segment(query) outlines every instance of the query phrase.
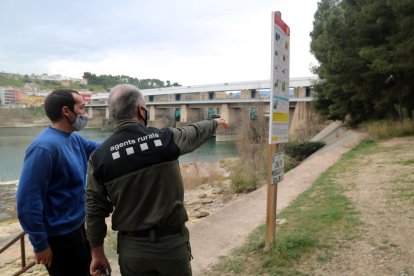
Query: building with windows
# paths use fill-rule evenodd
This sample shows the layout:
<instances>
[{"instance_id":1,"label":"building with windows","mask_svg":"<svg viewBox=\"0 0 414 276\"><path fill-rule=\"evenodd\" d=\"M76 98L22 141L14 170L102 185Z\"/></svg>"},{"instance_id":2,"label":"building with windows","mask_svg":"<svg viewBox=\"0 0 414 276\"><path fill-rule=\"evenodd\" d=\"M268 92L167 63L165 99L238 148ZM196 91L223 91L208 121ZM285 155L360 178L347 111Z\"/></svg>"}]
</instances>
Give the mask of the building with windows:
<instances>
[{"instance_id":1,"label":"building with windows","mask_svg":"<svg viewBox=\"0 0 414 276\"><path fill-rule=\"evenodd\" d=\"M49 93L47 92L27 92L23 93L20 99L20 106L25 107L39 107L43 105L46 97Z\"/></svg>"},{"instance_id":2,"label":"building with windows","mask_svg":"<svg viewBox=\"0 0 414 276\"><path fill-rule=\"evenodd\" d=\"M22 91L17 90L11 87L0 87L0 105L5 106L15 106L19 105L22 94Z\"/></svg>"}]
</instances>

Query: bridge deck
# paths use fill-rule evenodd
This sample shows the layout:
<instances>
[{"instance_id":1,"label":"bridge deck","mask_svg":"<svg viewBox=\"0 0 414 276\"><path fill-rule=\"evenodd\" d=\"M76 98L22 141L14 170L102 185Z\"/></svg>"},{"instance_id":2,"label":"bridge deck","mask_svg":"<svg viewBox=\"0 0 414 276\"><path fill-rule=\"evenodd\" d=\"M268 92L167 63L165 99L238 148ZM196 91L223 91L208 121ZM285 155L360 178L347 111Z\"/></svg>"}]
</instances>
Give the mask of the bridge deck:
<instances>
[{"instance_id":1,"label":"bridge deck","mask_svg":"<svg viewBox=\"0 0 414 276\"><path fill-rule=\"evenodd\" d=\"M211 92L236 91L247 90L269 90L271 86L270 84L270 80L258 80L256 81L236 82L215 84L199 85L186 86L172 87L168 87L149 89L145 89L141 90L145 96L169 95L180 94L196 93ZM318 78L314 76L309 77L291 78L289 82L289 87L292 88L306 87L310 87ZM93 99L107 99L110 93L99 93L92 96Z\"/></svg>"}]
</instances>

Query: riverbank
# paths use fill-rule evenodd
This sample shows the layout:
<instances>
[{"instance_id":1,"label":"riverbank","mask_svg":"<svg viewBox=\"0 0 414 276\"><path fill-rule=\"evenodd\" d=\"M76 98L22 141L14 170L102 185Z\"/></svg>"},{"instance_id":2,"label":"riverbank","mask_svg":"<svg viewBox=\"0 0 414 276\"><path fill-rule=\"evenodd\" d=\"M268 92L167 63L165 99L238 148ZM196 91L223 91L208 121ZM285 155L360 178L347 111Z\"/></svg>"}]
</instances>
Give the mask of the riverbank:
<instances>
[{"instance_id":1,"label":"riverbank","mask_svg":"<svg viewBox=\"0 0 414 276\"><path fill-rule=\"evenodd\" d=\"M23 127L44 126L50 124L50 122L45 113L43 107L39 107L35 108L0 108L0 118L2 118L0 121L0 127Z\"/></svg>"},{"instance_id":2,"label":"riverbank","mask_svg":"<svg viewBox=\"0 0 414 276\"><path fill-rule=\"evenodd\" d=\"M24 120L20 119L8 118L9 119L4 118L3 117L0 123L0 128L19 128L40 127L45 127L49 125L50 125L50 120L46 118L34 119L30 119Z\"/></svg>"},{"instance_id":3,"label":"riverbank","mask_svg":"<svg viewBox=\"0 0 414 276\"><path fill-rule=\"evenodd\" d=\"M189 217L188 225L195 223L213 214L230 203L244 197L246 194L235 194L231 192L230 183L230 173L229 168L231 163L236 161L238 158L228 158L218 162L197 162L181 165L182 174L185 185L185 204ZM16 242L13 246L0 255L0 275L11 275L20 269L20 244ZM6 220L0 221L0 247L4 246L6 243L19 234L22 230L15 216ZM118 275L116 271L117 267L114 236L116 234L110 231L107 241L107 251L113 262L114 271L113 275ZM29 270L31 276L47 276L46 270L41 266L36 265ZM33 260L32 248L26 236L26 252L28 261ZM8 184L13 184L17 185L17 180L13 181L8 181Z\"/></svg>"},{"instance_id":4,"label":"riverbank","mask_svg":"<svg viewBox=\"0 0 414 276\"><path fill-rule=\"evenodd\" d=\"M0 125L0 128L21 128L38 127L45 127L51 124L50 123L50 122L31 123L23 123L20 122L16 123L10 123L10 125L4 125L6 124Z\"/></svg>"},{"instance_id":5,"label":"riverbank","mask_svg":"<svg viewBox=\"0 0 414 276\"><path fill-rule=\"evenodd\" d=\"M216 209L223 206L234 198L238 198L241 194L236 194L231 191L230 184L230 167L238 158L226 158L218 162L195 162L180 165L185 189L185 202L191 221L197 220L199 218L206 217ZM2 198L2 202L0 205L0 222L7 219L16 219L15 200L15 193L18 184L18 180L12 180L10 181L0 181L0 198Z\"/></svg>"}]
</instances>

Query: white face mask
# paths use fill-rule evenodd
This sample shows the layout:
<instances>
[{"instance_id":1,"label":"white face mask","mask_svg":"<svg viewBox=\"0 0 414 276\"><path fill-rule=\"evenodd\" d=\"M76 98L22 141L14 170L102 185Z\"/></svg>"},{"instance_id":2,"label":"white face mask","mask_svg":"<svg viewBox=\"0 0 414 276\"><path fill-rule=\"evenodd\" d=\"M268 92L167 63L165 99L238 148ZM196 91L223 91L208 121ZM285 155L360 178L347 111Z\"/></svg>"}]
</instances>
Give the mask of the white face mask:
<instances>
[{"instance_id":1,"label":"white face mask","mask_svg":"<svg viewBox=\"0 0 414 276\"><path fill-rule=\"evenodd\" d=\"M77 131L79 131L85 127L87 123L88 119L88 115L86 114L82 115L77 115L75 122L72 125L73 128Z\"/></svg>"}]
</instances>

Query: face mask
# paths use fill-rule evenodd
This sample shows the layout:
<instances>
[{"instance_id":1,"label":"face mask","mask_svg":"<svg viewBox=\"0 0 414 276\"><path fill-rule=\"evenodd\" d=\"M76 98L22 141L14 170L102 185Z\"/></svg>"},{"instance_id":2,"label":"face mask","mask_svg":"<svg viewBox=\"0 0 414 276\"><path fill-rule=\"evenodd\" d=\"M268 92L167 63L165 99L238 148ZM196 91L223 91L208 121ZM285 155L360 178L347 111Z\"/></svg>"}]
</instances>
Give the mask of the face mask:
<instances>
[{"instance_id":1,"label":"face mask","mask_svg":"<svg viewBox=\"0 0 414 276\"><path fill-rule=\"evenodd\" d=\"M79 131L85 127L87 123L88 119L88 115L86 114L82 115L77 115L75 122L72 125L73 128L77 131Z\"/></svg>"}]
</instances>

